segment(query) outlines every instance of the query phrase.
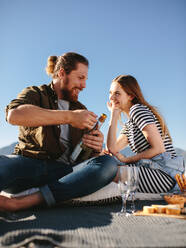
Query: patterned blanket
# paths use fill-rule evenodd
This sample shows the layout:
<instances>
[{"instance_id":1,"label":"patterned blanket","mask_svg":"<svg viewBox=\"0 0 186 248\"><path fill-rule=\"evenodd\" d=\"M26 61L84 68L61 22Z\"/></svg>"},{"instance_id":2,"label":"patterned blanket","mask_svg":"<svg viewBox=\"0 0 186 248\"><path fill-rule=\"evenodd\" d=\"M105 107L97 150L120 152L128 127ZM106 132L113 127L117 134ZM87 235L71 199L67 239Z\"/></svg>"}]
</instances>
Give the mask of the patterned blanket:
<instances>
[{"instance_id":1,"label":"patterned blanket","mask_svg":"<svg viewBox=\"0 0 186 248\"><path fill-rule=\"evenodd\" d=\"M75 247L80 248L115 247L185 247L186 243L186 220L164 217L155 217L133 216L126 217L115 214L121 209L121 203L119 198L114 202L109 204L105 202L99 205L91 204L83 206L83 204L76 206L68 204L49 209L40 207L14 213L6 213L0 212L0 247L9 248L22 247L20 248L67 247L71 248ZM138 200L136 204L138 209L142 209L143 205L160 204L166 203L161 200Z\"/></svg>"}]
</instances>

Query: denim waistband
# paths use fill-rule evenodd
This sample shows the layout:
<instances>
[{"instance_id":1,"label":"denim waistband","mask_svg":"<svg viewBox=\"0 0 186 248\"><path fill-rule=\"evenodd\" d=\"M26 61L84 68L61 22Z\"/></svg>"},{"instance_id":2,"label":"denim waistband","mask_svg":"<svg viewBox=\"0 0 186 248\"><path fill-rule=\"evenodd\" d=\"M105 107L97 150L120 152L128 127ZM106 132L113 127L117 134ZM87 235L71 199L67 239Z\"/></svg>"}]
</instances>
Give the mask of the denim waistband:
<instances>
[{"instance_id":1,"label":"denim waistband","mask_svg":"<svg viewBox=\"0 0 186 248\"><path fill-rule=\"evenodd\" d=\"M171 159L171 154L167 152L163 152L163 153L157 155L151 158L152 160L157 161L155 160L160 160L165 159L163 160Z\"/></svg>"}]
</instances>

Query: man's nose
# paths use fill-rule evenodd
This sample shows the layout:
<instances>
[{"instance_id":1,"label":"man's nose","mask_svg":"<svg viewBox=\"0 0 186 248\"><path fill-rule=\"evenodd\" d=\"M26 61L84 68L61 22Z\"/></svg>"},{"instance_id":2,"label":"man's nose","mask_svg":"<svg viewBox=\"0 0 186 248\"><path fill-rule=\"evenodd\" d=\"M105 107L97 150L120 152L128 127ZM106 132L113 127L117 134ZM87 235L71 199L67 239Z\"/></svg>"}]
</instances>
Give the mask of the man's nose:
<instances>
[{"instance_id":1,"label":"man's nose","mask_svg":"<svg viewBox=\"0 0 186 248\"><path fill-rule=\"evenodd\" d=\"M81 88L86 88L86 80L83 80L81 83Z\"/></svg>"}]
</instances>

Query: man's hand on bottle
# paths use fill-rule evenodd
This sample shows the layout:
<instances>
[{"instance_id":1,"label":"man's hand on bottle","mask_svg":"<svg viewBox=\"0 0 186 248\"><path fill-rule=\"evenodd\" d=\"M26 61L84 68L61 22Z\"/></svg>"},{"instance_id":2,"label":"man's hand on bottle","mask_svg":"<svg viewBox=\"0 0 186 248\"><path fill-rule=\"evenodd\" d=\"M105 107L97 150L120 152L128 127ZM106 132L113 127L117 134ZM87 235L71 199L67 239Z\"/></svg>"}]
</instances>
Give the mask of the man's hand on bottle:
<instances>
[{"instance_id":1,"label":"man's hand on bottle","mask_svg":"<svg viewBox=\"0 0 186 248\"><path fill-rule=\"evenodd\" d=\"M104 136L100 130L94 130L90 132L91 133L85 134L83 136L83 144L93 149L97 152L101 152L102 150L103 143L104 139Z\"/></svg>"},{"instance_id":2,"label":"man's hand on bottle","mask_svg":"<svg viewBox=\"0 0 186 248\"><path fill-rule=\"evenodd\" d=\"M81 129L86 129L91 130L94 126L97 121L97 115L90 111L86 110L73 110L75 111L71 111L71 116L70 121L69 125L70 124L74 127Z\"/></svg>"}]
</instances>

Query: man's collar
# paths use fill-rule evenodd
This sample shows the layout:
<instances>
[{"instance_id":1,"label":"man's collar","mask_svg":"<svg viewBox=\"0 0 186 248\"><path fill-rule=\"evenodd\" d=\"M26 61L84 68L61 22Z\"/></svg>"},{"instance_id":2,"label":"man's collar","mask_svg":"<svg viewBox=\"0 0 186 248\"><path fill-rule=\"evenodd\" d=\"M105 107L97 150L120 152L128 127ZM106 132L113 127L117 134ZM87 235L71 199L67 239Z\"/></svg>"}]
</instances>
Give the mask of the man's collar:
<instances>
[{"instance_id":1,"label":"man's collar","mask_svg":"<svg viewBox=\"0 0 186 248\"><path fill-rule=\"evenodd\" d=\"M48 85L49 89L51 95L57 99L58 98L56 93L54 89L54 85L52 80Z\"/></svg>"}]
</instances>

